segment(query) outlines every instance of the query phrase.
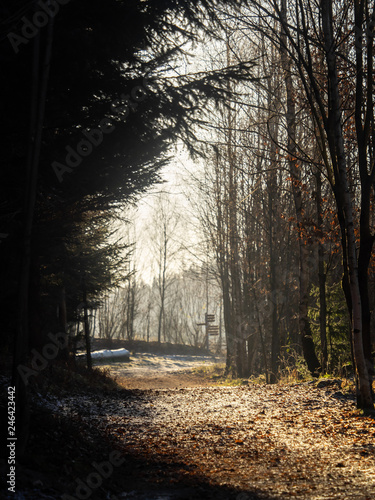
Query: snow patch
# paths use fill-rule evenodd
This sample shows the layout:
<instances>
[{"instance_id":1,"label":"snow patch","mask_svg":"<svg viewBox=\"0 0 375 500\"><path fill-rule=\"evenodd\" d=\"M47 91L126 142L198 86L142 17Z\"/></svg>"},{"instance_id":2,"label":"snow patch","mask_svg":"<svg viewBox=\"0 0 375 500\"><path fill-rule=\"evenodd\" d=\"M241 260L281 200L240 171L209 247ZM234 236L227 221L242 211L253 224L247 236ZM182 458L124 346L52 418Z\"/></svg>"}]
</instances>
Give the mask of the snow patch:
<instances>
[{"instance_id":1,"label":"snow patch","mask_svg":"<svg viewBox=\"0 0 375 500\"><path fill-rule=\"evenodd\" d=\"M129 359L130 357L130 353L127 349L123 348L121 349L113 350L109 350L105 349L92 352L91 354L91 358L94 359L107 359L122 358ZM77 357L84 357L86 356L85 352L77 355Z\"/></svg>"}]
</instances>

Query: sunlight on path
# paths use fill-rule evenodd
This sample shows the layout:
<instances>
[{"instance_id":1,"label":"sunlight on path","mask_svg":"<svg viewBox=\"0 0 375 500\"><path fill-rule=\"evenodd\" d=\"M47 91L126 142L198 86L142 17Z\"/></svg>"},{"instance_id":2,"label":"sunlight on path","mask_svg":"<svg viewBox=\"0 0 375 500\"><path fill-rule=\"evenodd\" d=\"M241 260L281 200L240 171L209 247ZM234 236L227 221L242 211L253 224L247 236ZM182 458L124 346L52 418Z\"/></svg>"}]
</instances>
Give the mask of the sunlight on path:
<instances>
[{"instance_id":1,"label":"sunlight on path","mask_svg":"<svg viewBox=\"0 0 375 500\"><path fill-rule=\"evenodd\" d=\"M165 374L175 372L182 372L203 366L209 366L223 362L223 358L212 356L169 355L161 355L146 353L136 353L130 357L130 362L115 362L107 364L95 362L96 366L109 370L111 376L122 377L152 377L156 375Z\"/></svg>"},{"instance_id":2,"label":"sunlight on path","mask_svg":"<svg viewBox=\"0 0 375 500\"><path fill-rule=\"evenodd\" d=\"M236 488L241 494L226 497L237 500L254 499L253 492L261 492L258 498L300 498L308 500L348 499L369 500L375 498L375 452L374 445L375 431L373 418L361 416L356 410L355 401L339 392L316 387L310 383L269 386L262 384L233 387L204 387L121 392L102 396L99 401L96 395L68 395L55 402L55 411L62 415L76 416L89 427L101 430L135 462L143 464L142 470L129 467L136 480L134 498L141 500L157 500L157 492L138 492L137 488L176 484L186 480L195 485L201 479L211 486ZM167 494L158 496L164 500L178 499Z\"/></svg>"}]
</instances>

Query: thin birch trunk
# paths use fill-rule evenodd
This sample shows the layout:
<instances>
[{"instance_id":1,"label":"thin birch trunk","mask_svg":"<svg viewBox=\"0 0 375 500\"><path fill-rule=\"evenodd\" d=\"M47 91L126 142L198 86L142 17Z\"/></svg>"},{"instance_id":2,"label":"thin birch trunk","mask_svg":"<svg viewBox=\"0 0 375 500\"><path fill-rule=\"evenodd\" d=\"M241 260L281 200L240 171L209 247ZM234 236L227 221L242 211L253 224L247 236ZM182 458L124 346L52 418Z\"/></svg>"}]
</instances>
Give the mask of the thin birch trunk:
<instances>
[{"instance_id":1,"label":"thin birch trunk","mask_svg":"<svg viewBox=\"0 0 375 500\"><path fill-rule=\"evenodd\" d=\"M322 357L322 370L324 374L328 366L327 335L327 327L326 322L327 316L326 293L326 275L324 267L324 247L321 241L318 242L318 266L319 288L319 316L320 334ZM322 185L321 172L317 171L315 175L316 179L316 198L317 220L317 227L319 232L323 233L322 199Z\"/></svg>"},{"instance_id":2,"label":"thin birch trunk","mask_svg":"<svg viewBox=\"0 0 375 500\"><path fill-rule=\"evenodd\" d=\"M287 37L284 30L287 23L286 19L287 11L287 0L282 0L281 7L281 28L282 32L280 36L281 46L281 55L285 84L287 104L286 118L288 139L287 138L288 161L288 165L292 180L292 189L296 213L298 230L299 256L299 327L304 357L310 372L315 377L321 369L316 353L308 313L309 287L310 282L309 275L309 251L308 247L303 240L302 230L303 216L303 205L301 185L301 165L297 165L296 152L296 116L294 91L289 58L287 52Z\"/></svg>"}]
</instances>

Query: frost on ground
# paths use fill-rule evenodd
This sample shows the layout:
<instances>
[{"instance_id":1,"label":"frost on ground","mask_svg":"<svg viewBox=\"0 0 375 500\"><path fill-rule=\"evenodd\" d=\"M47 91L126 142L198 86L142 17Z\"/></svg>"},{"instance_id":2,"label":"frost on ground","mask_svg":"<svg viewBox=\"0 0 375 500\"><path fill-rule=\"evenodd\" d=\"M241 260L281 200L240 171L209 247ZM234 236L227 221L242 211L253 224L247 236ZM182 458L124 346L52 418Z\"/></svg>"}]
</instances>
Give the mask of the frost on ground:
<instances>
[{"instance_id":1,"label":"frost on ground","mask_svg":"<svg viewBox=\"0 0 375 500\"><path fill-rule=\"evenodd\" d=\"M130 355L130 361L126 363L119 362L107 364L100 362L97 366L107 371L121 385L126 388L132 389L137 388L141 389L165 387L171 388L178 387L183 387L188 381L188 385L200 385L204 381L197 379L193 380L189 375L192 369L204 366L210 366L216 363L224 362L223 358L216 356L168 355L162 355L146 353L135 353Z\"/></svg>"},{"instance_id":2,"label":"frost on ground","mask_svg":"<svg viewBox=\"0 0 375 500\"><path fill-rule=\"evenodd\" d=\"M65 396L58 409L102 432L134 463L142 461L143 467L133 470L131 478L141 484L165 485L194 484L203 480L215 487L231 487L238 494L226 498L246 500L256 494L263 498L352 499L375 499L375 431L373 418L359 416L353 400L343 395L340 391L317 387L310 383L291 386L254 385L235 387L214 387L132 391L126 391L122 398L84 396L77 398Z\"/></svg>"},{"instance_id":3,"label":"frost on ground","mask_svg":"<svg viewBox=\"0 0 375 500\"><path fill-rule=\"evenodd\" d=\"M93 462L107 461L110 451L119 450L125 460L124 464L114 470L113 474L90 494L90 500L136 499L141 500L239 500L300 498L312 500L329 499L375 500L375 429L373 417L361 416L355 407L354 398L342 393L336 382L325 387L318 387L313 382L290 385L250 385L235 387L197 387L200 377L187 372L184 364L178 373L165 370L156 377L157 369L151 368L155 376L130 376L122 378L137 387L143 379L145 390L84 390L72 388L57 395L34 393L33 418L30 437L31 457L24 471L17 469L19 499L61 498L54 488L76 498L77 481L86 481L93 471ZM145 358L154 361L148 365L141 358L138 368L155 365L155 357ZM177 389L170 384L171 378L184 386ZM171 356L163 365L177 362ZM159 389L153 388L156 378Z\"/></svg>"}]
</instances>

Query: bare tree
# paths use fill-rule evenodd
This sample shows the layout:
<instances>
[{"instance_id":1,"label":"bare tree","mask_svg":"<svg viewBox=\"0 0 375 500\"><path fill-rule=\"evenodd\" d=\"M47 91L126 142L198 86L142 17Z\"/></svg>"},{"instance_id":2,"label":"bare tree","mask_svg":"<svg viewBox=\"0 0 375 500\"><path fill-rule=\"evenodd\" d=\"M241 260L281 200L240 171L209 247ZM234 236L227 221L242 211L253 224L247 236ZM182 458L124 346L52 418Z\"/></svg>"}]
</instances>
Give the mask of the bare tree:
<instances>
[{"instance_id":1,"label":"bare tree","mask_svg":"<svg viewBox=\"0 0 375 500\"><path fill-rule=\"evenodd\" d=\"M323 160L326 176L329 180L335 197L336 209L341 229L343 262L343 285L352 322L352 337L357 389L357 405L363 408L373 408L370 373L372 369L372 362L369 348L370 336L370 312L368 292L368 270L374 239L371 229L371 196L374 192L375 171L372 162L372 144L370 139L373 123L373 21L374 11L368 0L361 0L353 6L344 1L334 4L332 0L323 0L317 5L309 1L297 0L280 4L271 0L267 2L251 2L252 7L262 14L262 18L273 20L262 31L288 58L293 66L293 70L302 86L316 129L315 137ZM355 200L356 182L358 178L360 191L359 222L356 217ZM275 32L273 23L276 19L280 30ZM260 28L251 22L250 29ZM351 23L354 27L354 33L348 29ZM357 256L357 238L358 233L359 252ZM349 165L353 168L349 176Z\"/></svg>"},{"instance_id":2,"label":"bare tree","mask_svg":"<svg viewBox=\"0 0 375 500\"><path fill-rule=\"evenodd\" d=\"M147 229L151 253L156 265L157 276L155 281L159 296L159 307L157 333L158 343L166 339L165 320L165 307L168 288L170 284L169 277L173 269L174 260L177 254L182 249L179 240L179 228L180 218L179 214L168 195L164 193L159 193L151 218L151 224L149 224Z\"/></svg>"}]
</instances>

